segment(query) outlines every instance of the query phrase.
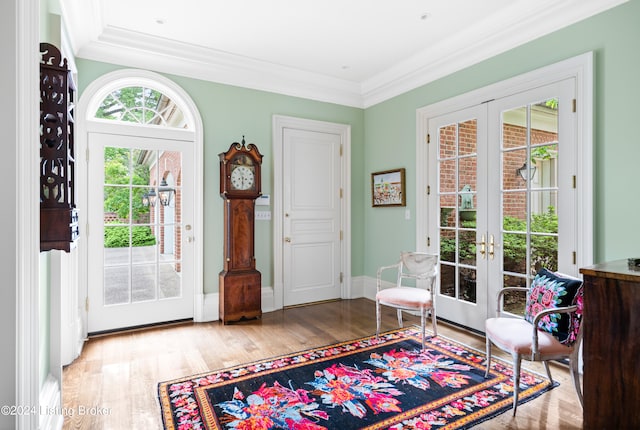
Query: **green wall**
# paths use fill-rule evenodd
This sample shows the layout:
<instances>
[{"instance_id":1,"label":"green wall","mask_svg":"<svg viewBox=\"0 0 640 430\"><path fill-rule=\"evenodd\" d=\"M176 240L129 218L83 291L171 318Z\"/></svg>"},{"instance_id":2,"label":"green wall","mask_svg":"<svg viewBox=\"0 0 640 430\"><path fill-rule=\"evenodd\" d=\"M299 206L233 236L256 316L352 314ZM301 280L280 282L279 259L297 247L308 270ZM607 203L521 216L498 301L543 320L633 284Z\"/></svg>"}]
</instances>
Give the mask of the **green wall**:
<instances>
[{"instance_id":1,"label":"green wall","mask_svg":"<svg viewBox=\"0 0 640 430\"><path fill-rule=\"evenodd\" d=\"M595 53L594 165L595 261L603 261L640 255L640 231L634 224L640 205L634 186L640 180L636 165L640 160L640 148L634 122L640 115L640 86L636 77L640 68L640 50L636 47L640 37L640 0L632 0L625 4L401 95L363 110L175 76L167 75L189 93L200 110L205 127L205 256L205 292L217 292L217 274L222 268L222 202L218 194L218 154L244 134L249 142L256 143L265 157L262 192L272 195L271 120L273 114L278 114L352 124L352 275L375 276L377 267L395 260L401 250L415 249L415 155L416 109L590 51ZM371 208L370 173L399 167L406 167L407 208ZM272 285L272 223L258 222L256 234L256 251L259 270L263 273L264 285ZM78 59L80 92L96 78L121 66ZM411 219L405 221L405 209L410 211Z\"/></svg>"},{"instance_id":2,"label":"green wall","mask_svg":"<svg viewBox=\"0 0 640 430\"><path fill-rule=\"evenodd\" d=\"M218 154L227 150L232 142L240 141L244 135L248 143L255 143L263 155L262 192L273 196L272 118L274 114L347 124L351 124L352 190L352 272L355 277L363 272L363 255L362 248L364 227L360 221L363 216L364 198L362 191L364 184L364 111L359 109L226 85L172 75L164 75L179 85L192 97L200 112L204 126L204 272L205 292L218 292L218 273L222 270L223 212L222 200L219 195L219 165ZM256 250L257 268L262 274L263 286L273 286L273 222L259 221L256 225ZM123 67L115 65L80 59L76 59L78 70L78 85L80 97L85 88L98 77Z\"/></svg>"},{"instance_id":3,"label":"green wall","mask_svg":"<svg viewBox=\"0 0 640 430\"><path fill-rule=\"evenodd\" d=\"M415 249L415 175L416 109L590 51L595 52L594 162L595 202L594 212L595 262L640 256L640 230L636 225L640 211L640 200L636 185L640 180L640 138L636 126L640 113L640 48L640 0L632 0L627 3L463 70L369 108L365 112L365 173L399 167L407 168L407 209L411 210L412 220L404 220L404 208L371 208L370 204L365 204L364 275L374 276L378 266L394 261L401 250Z\"/></svg>"}]
</instances>

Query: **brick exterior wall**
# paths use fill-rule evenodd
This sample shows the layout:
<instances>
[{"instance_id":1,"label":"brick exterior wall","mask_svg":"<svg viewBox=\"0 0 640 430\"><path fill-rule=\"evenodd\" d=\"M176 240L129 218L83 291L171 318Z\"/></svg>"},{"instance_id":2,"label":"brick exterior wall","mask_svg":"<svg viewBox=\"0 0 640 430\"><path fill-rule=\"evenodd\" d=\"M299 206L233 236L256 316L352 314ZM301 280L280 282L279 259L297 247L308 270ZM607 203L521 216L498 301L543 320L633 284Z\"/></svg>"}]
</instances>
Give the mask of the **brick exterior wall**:
<instances>
[{"instance_id":1,"label":"brick exterior wall","mask_svg":"<svg viewBox=\"0 0 640 430\"><path fill-rule=\"evenodd\" d=\"M440 163L440 192L447 193L457 192L457 195L442 195L440 199L440 206L458 208L461 204L460 191L464 185L470 185L473 192L477 191L477 156L464 156L476 153L476 120L459 124L459 177L458 188L456 191L456 124L440 128L440 158L452 158ZM526 161L526 150L515 150L503 152L503 186L505 190L523 189L526 185L523 180L516 172ZM525 219L526 213L526 192L503 193L503 215ZM505 149L520 147L526 144L526 128L505 123L503 130L503 140ZM531 144L555 142L558 134L540 130L531 130ZM445 223L450 226L455 225L455 211L451 211ZM476 195L473 194L473 208L477 206Z\"/></svg>"},{"instance_id":2,"label":"brick exterior wall","mask_svg":"<svg viewBox=\"0 0 640 430\"><path fill-rule=\"evenodd\" d=\"M182 165L180 152L164 151L159 154L158 162L150 168L151 185L158 186L155 178L159 178L160 182L168 177L172 177L175 183L171 185L175 190L172 199L172 204L173 208L168 208L160 204L159 197L156 206L158 209L158 233L154 232L157 237L160 253L171 252L171 250L165 250L166 239L165 234L165 211L171 210L175 210L175 214L174 221L175 225L174 232L174 256L176 261L175 270L180 273L181 267L180 261L181 259L182 230L181 197L182 192L181 188L182 182L181 169ZM155 212L152 211L150 219L152 226L152 230L155 230Z\"/></svg>"}]
</instances>

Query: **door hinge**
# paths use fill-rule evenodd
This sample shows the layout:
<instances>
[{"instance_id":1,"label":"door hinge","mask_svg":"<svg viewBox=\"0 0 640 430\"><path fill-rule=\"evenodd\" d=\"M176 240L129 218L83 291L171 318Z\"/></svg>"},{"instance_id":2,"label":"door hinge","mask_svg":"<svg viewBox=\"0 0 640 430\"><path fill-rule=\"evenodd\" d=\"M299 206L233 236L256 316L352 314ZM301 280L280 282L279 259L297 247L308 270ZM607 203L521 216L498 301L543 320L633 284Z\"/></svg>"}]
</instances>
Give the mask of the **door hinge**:
<instances>
[{"instance_id":1,"label":"door hinge","mask_svg":"<svg viewBox=\"0 0 640 430\"><path fill-rule=\"evenodd\" d=\"M339 194L341 199L343 198L343 190L341 187L340 190Z\"/></svg>"},{"instance_id":2,"label":"door hinge","mask_svg":"<svg viewBox=\"0 0 640 430\"><path fill-rule=\"evenodd\" d=\"M575 190L577 187L577 176L575 175L573 175L572 180L572 185Z\"/></svg>"},{"instance_id":3,"label":"door hinge","mask_svg":"<svg viewBox=\"0 0 640 430\"><path fill-rule=\"evenodd\" d=\"M427 237L427 247L428 247L432 246L430 244L430 237Z\"/></svg>"},{"instance_id":4,"label":"door hinge","mask_svg":"<svg viewBox=\"0 0 640 430\"><path fill-rule=\"evenodd\" d=\"M88 163L89 159L89 148L86 148L86 160Z\"/></svg>"},{"instance_id":5,"label":"door hinge","mask_svg":"<svg viewBox=\"0 0 640 430\"><path fill-rule=\"evenodd\" d=\"M574 98L572 101L572 112L575 113L577 112L577 100Z\"/></svg>"},{"instance_id":6,"label":"door hinge","mask_svg":"<svg viewBox=\"0 0 640 430\"><path fill-rule=\"evenodd\" d=\"M574 266L576 263L577 265L577 255L576 251L573 251L572 254L572 258Z\"/></svg>"},{"instance_id":7,"label":"door hinge","mask_svg":"<svg viewBox=\"0 0 640 430\"><path fill-rule=\"evenodd\" d=\"M427 195L431 195L430 194L431 189L430 191L430 185L428 185L427 188Z\"/></svg>"},{"instance_id":8,"label":"door hinge","mask_svg":"<svg viewBox=\"0 0 640 430\"><path fill-rule=\"evenodd\" d=\"M427 134L426 139L426 143L429 144L430 144L430 134Z\"/></svg>"},{"instance_id":9,"label":"door hinge","mask_svg":"<svg viewBox=\"0 0 640 430\"><path fill-rule=\"evenodd\" d=\"M85 311L88 312L89 310L89 297L86 297L85 300Z\"/></svg>"},{"instance_id":10,"label":"door hinge","mask_svg":"<svg viewBox=\"0 0 640 430\"><path fill-rule=\"evenodd\" d=\"M343 230L340 230L340 239L342 242L343 238Z\"/></svg>"},{"instance_id":11,"label":"door hinge","mask_svg":"<svg viewBox=\"0 0 640 430\"><path fill-rule=\"evenodd\" d=\"M343 283L344 277L344 276L343 272L340 272L340 283Z\"/></svg>"},{"instance_id":12,"label":"door hinge","mask_svg":"<svg viewBox=\"0 0 640 430\"><path fill-rule=\"evenodd\" d=\"M340 144L340 151L339 149L340 156L343 156L343 144Z\"/></svg>"}]
</instances>

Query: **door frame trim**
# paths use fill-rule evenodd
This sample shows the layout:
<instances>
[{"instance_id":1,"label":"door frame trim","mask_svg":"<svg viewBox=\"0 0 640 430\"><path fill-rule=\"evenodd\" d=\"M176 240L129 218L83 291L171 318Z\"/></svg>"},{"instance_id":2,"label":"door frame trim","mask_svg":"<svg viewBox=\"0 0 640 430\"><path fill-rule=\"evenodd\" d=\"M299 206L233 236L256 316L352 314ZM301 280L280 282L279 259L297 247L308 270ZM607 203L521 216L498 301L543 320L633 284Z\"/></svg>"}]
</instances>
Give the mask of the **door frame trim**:
<instances>
[{"instance_id":1,"label":"door frame trim","mask_svg":"<svg viewBox=\"0 0 640 430\"><path fill-rule=\"evenodd\" d=\"M577 156L577 175L580 185L577 190L577 251L576 268L593 264L594 243L593 224L594 215L593 142L593 52L588 52L560 62L499 82L420 108L416 110L416 220L425 220L416 224L416 237L417 251L433 252L427 244L430 221L429 217L429 198L426 192L429 185L427 167L429 162L427 140L429 119L479 104L491 99L501 98L534 88L547 85L573 77L576 83L576 99L578 103L576 122L576 138L579 146Z\"/></svg>"},{"instance_id":2,"label":"door frame trim","mask_svg":"<svg viewBox=\"0 0 640 430\"><path fill-rule=\"evenodd\" d=\"M341 228L345 233L341 242L341 271L343 275L343 282L341 286L341 298L351 298L351 181L350 177L351 131L350 125L279 115L274 115L272 119L274 171L274 181L272 201L273 205L273 257L274 261L273 310L282 309L284 300L283 296L284 292L283 272L284 268L283 215L283 139L284 129L298 129L326 133L338 134L341 138L342 147L341 166L341 188L343 192L340 217Z\"/></svg>"}]
</instances>

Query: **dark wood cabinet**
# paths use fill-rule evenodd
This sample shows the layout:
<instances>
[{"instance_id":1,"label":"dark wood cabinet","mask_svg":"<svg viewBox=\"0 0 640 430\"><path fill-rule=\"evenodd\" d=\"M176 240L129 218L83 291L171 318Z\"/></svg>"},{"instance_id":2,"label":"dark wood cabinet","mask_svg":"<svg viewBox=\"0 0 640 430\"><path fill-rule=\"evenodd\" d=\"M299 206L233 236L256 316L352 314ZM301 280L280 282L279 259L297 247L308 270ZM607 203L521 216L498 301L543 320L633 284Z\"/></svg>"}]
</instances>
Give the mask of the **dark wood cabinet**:
<instances>
[{"instance_id":1,"label":"dark wood cabinet","mask_svg":"<svg viewBox=\"0 0 640 430\"><path fill-rule=\"evenodd\" d=\"M583 357L584 429L640 429L640 271L630 270L625 259L582 268L580 271L584 278L584 332Z\"/></svg>"}]
</instances>

